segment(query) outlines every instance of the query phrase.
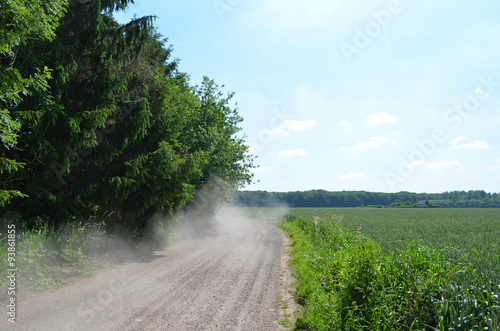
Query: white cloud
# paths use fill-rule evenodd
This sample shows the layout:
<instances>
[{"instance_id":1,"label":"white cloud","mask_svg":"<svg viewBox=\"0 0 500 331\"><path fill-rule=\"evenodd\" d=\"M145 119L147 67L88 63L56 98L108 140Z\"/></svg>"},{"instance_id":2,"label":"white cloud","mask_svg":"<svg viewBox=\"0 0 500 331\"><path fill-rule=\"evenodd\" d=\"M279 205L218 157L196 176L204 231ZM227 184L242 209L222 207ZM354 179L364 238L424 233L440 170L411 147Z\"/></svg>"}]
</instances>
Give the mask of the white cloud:
<instances>
[{"instance_id":1,"label":"white cloud","mask_svg":"<svg viewBox=\"0 0 500 331\"><path fill-rule=\"evenodd\" d=\"M250 143L246 142L245 145L249 146L249 153L255 154L261 150L260 144L266 144L273 139L285 138L291 135L291 131L303 131L311 129L316 125L316 119L310 119L306 121L292 120L287 120L279 125L271 123L268 128L260 130L259 134L257 138L257 142Z\"/></svg>"},{"instance_id":2,"label":"white cloud","mask_svg":"<svg viewBox=\"0 0 500 331\"><path fill-rule=\"evenodd\" d=\"M472 141L472 140L464 136L460 136L455 138L450 142L453 146L452 145L452 149L459 150L467 149L474 150L482 150L489 149L490 147L487 143L487 142L479 140Z\"/></svg>"},{"instance_id":3,"label":"white cloud","mask_svg":"<svg viewBox=\"0 0 500 331\"><path fill-rule=\"evenodd\" d=\"M361 173L350 172L350 173L340 175L338 178L340 180L359 180L367 178L365 177L367 176Z\"/></svg>"},{"instance_id":4,"label":"white cloud","mask_svg":"<svg viewBox=\"0 0 500 331\"><path fill-rule=\"evenodd\" d=\"M347 121L343 120L339 122L338 125L338 126L345 127L352 127L352 124Z\"/></svg>"},{"instance_id":5,"label":"white cloud","mask_svg":"<svg viewBox=\"0 0 500 331\"><path fill-rule=\"evenodd\" d=\"M281 138L282 138L286 137L290 135L290 133L282 128L283 127L279 127L271 131L272 135L272 137Z\"/></svg>"},{"instance_id":6,"label":"white cloud","mask_svg":"<svg viewBox=\"0 0 500 331\"><path fill-rule=\"evenodd\" d=\"M341 150L350 151L356 151L354 152L362 151L368 148L378 147L382 144L388 143L392 143L395 144L395 141L389 139L385 137L374 137L367 141L361 141L350 147L345 146L341 148Z\"/></svg>"},{"instance_id":7,"label":"white cloud","mask_svg":"<svg viewBox=\"0 0 500 331\"><path fill-rule=\"evenodd\" d=\"M385 123L393 123L397 121L398 119L397 117L388 113L384 112L380 112L375 114L370 115L367 119L369 123L373 125L377 125Z\"/></svg>"},{"instance_id":8,"label":"white cloud","mask_svg":"<svg viewBox=\"0 0 500 331\"><path fill-rule=\"evenodd\" d=\"M449 142L453 145L456 145L464 141L470 141L469 139L464 136L460 136L455 138Z\"/></svg>"},{"instance_id":9,"label":"white cloud","mask_svg":"<svg viewBox=\"0 0 500 331\"><path fill-rule=\"evenodd\" d=\"M313 128L316 124L316 120L314 119L310 119L305 121L291 120L286 120L284 124L284 127L290 130L295 131L300 131L309 130Z\"/></svg>"},{"instance_id":10,"label":"white cloud","mask_svg":"<svg viewBox=\"0 0 500 331\"><path fill-rule=\"evenodd\" d=\"M424 161L420 161L412 162L411 164L416 168L419 170L445 170L450 169L465 170L464 166L459 162L455 160L450 160L448 161L433 162L429 163Z\"/></svg>"},{"instance_id":11,"label":"white cloud","mask_svg":"<svg viewBox=\"0 0 500 331\"><path fill-rule=\"evenodd\" d=\"M481 140L471 141L464 137L458 137L454 139L450 142L453 144L452 149L458 150L462 150L466 149L471 150L486 150L490 148L490 147L486 141L479 141ZM465 141L468 141L464 143L461 143Z\"/></svg>"},{"instance_id":12,"label":"white cloud","mask_svg":"<svg viewBox=\"0 0 500 331\"><path fill-rule=\"evenodd\" d=\"M316 119L310 119L305 121L293 120L286 120L285 122L274 129L268 131L273 138L284 138L290 135L290 131L304 131L312 129L316 124Z\"/></svg>"},{"instance_id":13,"label":"white cloud","mask_svg":"<svg viewBox=\"0 0 500 331\"><path fill-rule=\"evenodd\" d=\"M284 150L278 153L278 157L284 159L288 159L298 157L306 157L310 155L305 150L301 149L296 149L294 150Z\"/></svg>"}]
</instances>

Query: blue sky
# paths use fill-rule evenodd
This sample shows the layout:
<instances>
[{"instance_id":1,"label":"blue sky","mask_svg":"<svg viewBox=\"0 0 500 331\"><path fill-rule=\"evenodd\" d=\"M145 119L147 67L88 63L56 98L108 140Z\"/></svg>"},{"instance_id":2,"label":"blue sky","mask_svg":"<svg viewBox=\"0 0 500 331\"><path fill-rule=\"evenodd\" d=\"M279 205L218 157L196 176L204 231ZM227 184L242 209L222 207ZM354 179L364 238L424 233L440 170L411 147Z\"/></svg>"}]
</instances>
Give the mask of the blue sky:
<instances>
[{"instance_id":1,"label":"blue sky","mask_svg":"<svg viewBox=\"0 0 500 331\"><path fill-rule=\"evenodd\" d=\"M132 16L157 15L156 26L174 48L173 56L180 59L179 69L191 75L191 84L200 83L204 75L213 79L227 91L234 91L239 113L244 119L242 127L252 154L257 156L254 183L244 188L250 190L287 191L316 189L343 190L440 192L454 190L482 189L491 192L500 192L500 18L500 2L492 0L460 1L402 0L272 0L195 0L181 1L139 0L126 11L115 16L122 22Z\"/></svg>"}]
</instances>

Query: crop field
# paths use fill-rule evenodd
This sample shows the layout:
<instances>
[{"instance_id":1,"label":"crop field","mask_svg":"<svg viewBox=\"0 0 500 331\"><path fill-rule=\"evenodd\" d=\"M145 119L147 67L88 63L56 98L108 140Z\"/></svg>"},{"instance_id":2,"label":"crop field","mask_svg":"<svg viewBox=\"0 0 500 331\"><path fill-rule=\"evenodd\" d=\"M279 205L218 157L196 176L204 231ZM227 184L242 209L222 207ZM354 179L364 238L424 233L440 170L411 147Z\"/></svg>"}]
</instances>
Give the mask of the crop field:
<instances>
[{"instance_id":1,"label":"crop field","mask_svg":"<svg viewBox=\"0 0 500 331\"><path fill-rule=\"evenodd\" d=\"M289 211L288 215L311 220L315 217L324 218L334 214L342 218L341 223L348 229L356 231L360 226L360 232L377 242L386 253L405 248L411 243L415 243L435 249L444 251L458 262L464 258L473 264L476 269L489 275L490 279L500 285L500 209L437 209L355 208L296 208Z\"/></svg>"},{"instance_id":2,"label":"crop field","mask_svg":"<svg viewBox=\"0 0 500 331\"><path fill-rule=\"evenodd\" d=\"M500 330L500 209L443 209L297 208L289 210L282 227L292 238L292 263L297 279L297 298L305 307L297 322L297 329L343 330ZM263 215L276 213L271 209L248 212Z\"/></svg>"}]
</instances>

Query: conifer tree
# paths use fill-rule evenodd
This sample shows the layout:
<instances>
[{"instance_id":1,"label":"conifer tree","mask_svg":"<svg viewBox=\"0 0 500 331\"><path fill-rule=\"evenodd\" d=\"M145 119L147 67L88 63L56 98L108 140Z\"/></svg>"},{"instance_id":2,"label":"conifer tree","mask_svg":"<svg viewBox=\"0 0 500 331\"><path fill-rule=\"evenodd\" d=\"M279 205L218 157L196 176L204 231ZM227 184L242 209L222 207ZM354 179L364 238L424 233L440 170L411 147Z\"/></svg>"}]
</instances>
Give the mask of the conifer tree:
<instances>
[{"instance_id":1,"label":"conifer tree","mask_svg":"<svg viewBox=\"0 0 500 331\"><path fill-rule=\"evenodd\" d=\"M31 93L13 112L22 124L16 155L27 164L17 176L23 191L31 197L21 203L14 201L11 206L25 218L41 215L57 223L75 216L96 216L135 229L144 229L152 215L159 210L169 216L189 203L209 180L214 179L221 191L217 198L204 199L213 211L217 203L228 199L227 192L250 180L251 159L242 138L236 138L241 118L229 105L232 94L224 98L218 86L206 78L200 86L191 87L187 74L178 72L176 60L170 60L172 49L153 26L154 17L137 18L124 25L117 24L112 15L115 10L123 10L132 0L100 0L84 1L70 0L67 13L61 20L54 40L37 42L32 54L22 53L23 60L53 68L49 89L43 93Z\"/></svg>"}]
</instances>

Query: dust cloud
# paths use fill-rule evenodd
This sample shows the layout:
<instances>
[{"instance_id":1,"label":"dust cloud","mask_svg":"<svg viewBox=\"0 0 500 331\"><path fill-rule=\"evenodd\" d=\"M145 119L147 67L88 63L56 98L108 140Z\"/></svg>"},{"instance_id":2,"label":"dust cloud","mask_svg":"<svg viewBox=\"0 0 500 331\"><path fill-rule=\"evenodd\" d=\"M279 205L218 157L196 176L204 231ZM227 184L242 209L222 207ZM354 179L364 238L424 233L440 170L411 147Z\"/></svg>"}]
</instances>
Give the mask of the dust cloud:
<instances>
[{"instance_id":1,"label":"dust cloud","mask_svg":"<svg viewBox=\"0 0 500 331\"><path fill-rule=\"evenodd\" d=\"M272 208L249 208L228 204L223 193L224 186L217 182L199 190L196 198L189 206L170 218L159 212L150 221L151 226L148 230L161 247L153 248L146 238L124 238L104 231L104 224L92 223L80 224L86 231L79 237L73 231L78 231L78 227L68 227L63 238L86 242L83 254L99 257L89 263L96 273L90 277L77 277L82 270L75 266L59 267L46 261L39 262L54 271L53 277L70 279L67 284L57 291L46 291L34 296L22 286L19 292L20 327L28 329L35 326L40 330L59 329L77 330L86 329L111 329L123 321L123 328L157 327L166 306L170 307L173 318L168 319L172 323L184 322L186 311L193 310L193 321L203 325L213 320L229 329L237 326L243 316L247 316L249 326L263 318L261 311L272 312L275 308L276 292L279 287L278 278L286 264L282 256L282 233L262 224L278 224L289 210L283 204ZM48 241L46 249L71 253L71 243L50 247ZM28 273L36 274L41 271L24 269L21 274L24 279L29 278ZM261 297L267 297L264 308L258 308L257 302L263 302ZM130 302L134 302L134 316L129 316ZM0 321L0 330L9 327ZM109 319L110 314L118 318Z\"/></svg>"},{"instance_id":2,"label":"dust cloud","mask_svg":"<svg viewBox=\"0 0 500 331\"><path fill-rule=\"evenodd\" d=\"M241 207L241 203L234 199L235 194L231 194L233 186L222 180L214 176L196 192L193 201L180 210L176 212L174 216L166 218L162 214L158 214L149 222L151 231L156 242L160 243L160 248L183 239L190 239L199 238L212 235L219 232L230 231L232 227L236 226L237 220L249 220L261 222L268 224L275 222L276 224L283 219L289 209L286 205L278 201L269 201L268 207L264 208L259 208Z\"/></svg>"},{"instance_id":3,"label":"dust cloud","mask_svg":"<svg viewBox=\"0 0 500 331\"><path fill-rule=\"evenodd\" d=\"M272 207L259 208L255 207L243 207L236 203L229 203L225 201L214 208L203 209L208 199L215 199L204 191L202 203L197 199L197 204L193 205L177 214L170 223L171 225L168 230L162 233L164 244L169 244L184 239L193 239L228 232L230 233L239 232L239 227L242 223L250 221L274 225L278 225L288 213L289 209L285 204L279 203L274 203ZM212 188L208 192L217 193Z\"/></svg>"}]
</instances>

